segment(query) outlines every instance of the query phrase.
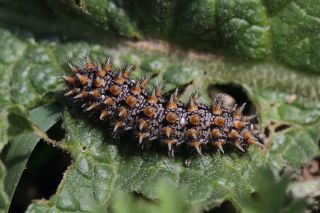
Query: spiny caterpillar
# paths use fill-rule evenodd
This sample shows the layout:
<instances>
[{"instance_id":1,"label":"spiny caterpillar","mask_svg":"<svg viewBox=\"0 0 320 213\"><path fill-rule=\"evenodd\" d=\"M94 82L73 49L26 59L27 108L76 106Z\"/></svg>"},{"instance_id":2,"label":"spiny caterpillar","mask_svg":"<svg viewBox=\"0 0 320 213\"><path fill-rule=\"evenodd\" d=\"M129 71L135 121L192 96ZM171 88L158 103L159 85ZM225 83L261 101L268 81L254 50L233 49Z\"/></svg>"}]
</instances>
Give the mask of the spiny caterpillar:
<instances>
[{"instance_id":1,"label":"spiny caterpillar","mask_svg":"<svg viewBox=\"0 0 320 213\"><path fill-rule=\"evenodd\" d=\"M70 97L73 103L83 105L80 107L86 111L94 111L94 114L101 120L109 120L113 126L114 133L121 129L125 131L132 130L137 137L140 144L155 140L162 144L167 145L169 155L173 156L174 150L183 145L193 148L199 153L204 149L210 149L212 147L224 152L224 147L234 147L243 152L245 152L249 145L254 144L261 145L258 141L253 132L253 125L251 121L255 116L244 116L242 112L245 106L237 107L230 108L223 105L224 98L222 94L215 97L212 105L208 106L200 102L198 95L193 95L187 104L183 103L178 99L178 89L166 99L161 92L161 86L156 87L150 93L145 89L148 80L147 76L138 81L130 79L129 74L134 70L134 66L130 65L116 71L112 65L112 58L108 57L104 63L92 63L87 54L84 65L80 66L68 64L72 72L70 76L64 77L67 91L64 95Z\"/></svg>"}]
</instances>

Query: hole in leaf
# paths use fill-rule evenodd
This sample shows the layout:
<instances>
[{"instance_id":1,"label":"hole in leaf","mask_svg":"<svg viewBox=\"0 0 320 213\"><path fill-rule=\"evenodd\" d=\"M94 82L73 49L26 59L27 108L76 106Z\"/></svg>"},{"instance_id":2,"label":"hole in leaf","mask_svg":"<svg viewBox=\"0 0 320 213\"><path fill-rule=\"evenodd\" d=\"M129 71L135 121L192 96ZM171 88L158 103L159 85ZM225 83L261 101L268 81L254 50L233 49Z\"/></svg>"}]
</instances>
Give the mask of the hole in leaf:
<instances>
[{"instance_id":1,"label":"hole in leaf","mask_svg":"<svg viewBox=\"0 0 320 213\"><path fill-rule=\"evenodd\" d=\"M258 199L258 193L256 192L252 192L251 194L251 198L255 201L259 200Z\"/></svg>"},{"instance_id":2,"label":"hole in leaf","mask_svg":"<svg viewBox=\"0 0 320 213\"><path fill-rule=\"evenodd\" d=\"M60 141L65 138L66 134L65 128L64 130L62 127L62 120L61 120L58 122L51 128L47 131L47 134L49 138L54 140L56 141Z\"/></svg>"},{"instance_id":3,"label":"hole in leaf","mask_svg":"<svg viewBox=\"0 0 320 213\"><path fill-rule=\"evenodd\" d=\"M239 107L240 106L246 102L246 106L243 112L246 115L252 114L256 114L256 108L252 101L251 101L246 93L246 92L240 85L230 84L216 84L214 85L210 85L207 90L209 95L209 97L213 99L216 94L221 93L225 94L226 96L226 105L231 107L235 105L236 103Z\"/></svg>"},{"instance_id":4,"label":"hole in leaf","mask_svg":"<svg viewBox=\"0 0 320 213\"><path fill-rule=\"evenodd\" d=\"M80 7L80 0L75 0L75 4Z\"/></svg>"},{"instance_id":5,"label":"hole in leaf","mask_svg":"<svg viewBox=\"0 0 320 213\"><path fill-rule=\"evenodd\" d=\"M212 209L208 211L204 211L204 213L221 213L219 212L228 213L234 213L238 212L236 208L232 202L227 200L228 201L225 201L219 206Z\"/></svg>"},{"instance_id":6,"label":"hole in leaf","mask_svg":"<svg viewBox=\"0 0 320 213\"><path fill-rule=\"evenodd\" d=\"M139 192L133 191L132 194L135 199L140 199L147 202L153 203L155 202L151 199L145 196L141 193Z\"/></svg>"},{"instance_id":7,"label":"hole in leaf","mask_svg":"<svg viewBox=\"0 0 320 213\"><path fill-rule=\"evenodd\" d=\"M282 176L291 176L293 175L295 171L293 167L290 165L286 164L286 166L285 164L281 170L280 169L279 175Z\"/></svg>"},{"instance_id":8,"label":"hole in leaf","mask_svg":"<svg viewBox=\"0 0 320 213\"><path fill-rule=\"evenodd\" d=\"M48 199L56 192L57 188L63 177L63 174L70 164L71 162L71 156L65 152L60 149L55 148L41 140L36 146L31 155L28 162L27 167L24 171L20 179L11 203L10 207L9 212L24 212L33 199L38 199L44 198ZM56 123L47 133L49 137L55 140L59 140L63 138L65 134L64 129L62 132L61 123Z\"/></svg>"},{"instance_id":9,"label":"hole in leaf","mask_svg":"<svg viewBox=\"0 0 320 213\"><path fill-rule=\"evenodd\" d=\"M283 131L291 127L291 126L286 124L282 124L280 125L275 128L275 132L278 132Z\"/></svg>"},{"instance_id":10,"label":"hole in leaf","mask_svg":"<svg viewBox=\"0 0 320 213\"><path fill-rule=\"evenodd\" d=\"M270 135L270 130L268 126L264 128L264 134L267 139Z\"/></svg>"},{"instance_id":11,"label":"hole in leaf","mask_svg":"<svg viewBox=\"0 0 320 213\"><path fill-rule=\"evenodd\" d=\"M320 174L320 156L317 156L309 162L303 166L302 166L300 175L300 179L303 181L307 181L314 180L318 178L319 178Z\"/></svg>"},{"instance_id":12,"label":"hole in leaf","mask_svg":"<svg viewBox=\"0 0 320 213\"><path fill-rule=\"evenodd\" d=\"M191 164L191 160L190 159L186 159L184 162L184 166L189 167Z\"/></svg>"}]
</instances>

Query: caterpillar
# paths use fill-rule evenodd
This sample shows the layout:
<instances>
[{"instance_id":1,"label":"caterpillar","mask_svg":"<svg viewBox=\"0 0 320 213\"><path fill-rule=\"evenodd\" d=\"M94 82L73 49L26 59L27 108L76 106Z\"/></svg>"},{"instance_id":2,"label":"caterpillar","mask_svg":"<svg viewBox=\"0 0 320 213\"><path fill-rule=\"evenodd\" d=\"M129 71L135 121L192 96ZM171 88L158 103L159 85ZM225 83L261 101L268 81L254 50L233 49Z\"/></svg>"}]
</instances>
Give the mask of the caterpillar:
<instances>
[{"instance_id":1,"label":"caterpillar","mask_svg":"<svg viewBox=\"0 0 320 213\"><path fill-rule=\"evenodd\" d=\"M139 80L134 80L130 79L130 74L136 68L131 64L117 70L113 68L112 57L107 57L104 63L93 63L86 53L83 65L76 65L68 63L71 74L64 77L66 88L65 94L71 102L80 106L83 111L93 111L97 119L110 122L113 128L114 134L120 130L125 131L131 130L136 136L139 144L147 143L155 140L167 146L169 155L173 156L175 152L179 147L184 146L190 147L202 155L202 150L212 148L224 153L224 147L232 147L244 153L251 144L262 145L253 131L254 125L252 121L256 115L244 116L243 112L245 105L240 106L228 107L224 106L224 96L221 94L216 95L211 105L207 105L201 102L198 95L192 95L187 103L183 103L179 100L177 88L171 95L165 96L162 92L162 86L157 86L151 91L147 91L146 86L149 78L145 77Z\"/></svg>"}]
</instances>

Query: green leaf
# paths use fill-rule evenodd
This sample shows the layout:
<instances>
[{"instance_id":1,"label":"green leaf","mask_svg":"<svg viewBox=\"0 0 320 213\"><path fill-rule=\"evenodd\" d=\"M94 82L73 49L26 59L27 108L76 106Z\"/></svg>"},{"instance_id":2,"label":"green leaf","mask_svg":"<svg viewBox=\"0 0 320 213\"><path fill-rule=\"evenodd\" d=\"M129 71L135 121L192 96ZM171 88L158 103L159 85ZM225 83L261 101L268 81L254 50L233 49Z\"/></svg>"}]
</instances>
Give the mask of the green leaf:
<instances>
[{"instance_id":1,"label":"green leaf","mask_svg":"<svg viewBox=\"0 0 320 213\"><path fill-rule=\"evenodd\" d=\"M235 202L241 197L243 193L247 193L251 190L248 181L255 174L256 168L265 163L265 158L260 150L254 149L250 150L249 154L245 155L240 158L236 155L197 156L190 159L193 161L189 167L184 165L184 161L180 158L169 158L160 152L138 152L135 146L128 146L129 143L133 144L133 141L124 140L120 142L120 147L113 143L106 143L106 139L110 136L95 128L81 119L77 119L68 113L64 113L64 125L68 133L68 140L64 145L66 149L70 151L74 159L74 163L69 168L56 194L50 201L49 205L39 202L29 208L29 212L36 211L40 207L47 206L47 210L70 211L89 211L93 209L96 201L103 203L110 202L116 189L139 192L149 198L156 198L157 193L153 190L155 185L160 179L165 178L167 183L170 183L177 187L188 185L188 192L187 201L191 204L197 204L201 203L203 207L209 208L211 206L220 204L225 197ZM250 164L249 168L246 166Z\"/></svg>"},{"instance_id":2,"label":"green leaf","mask_svg":"<svg viewBox=\"0 0 320 213\"><path fill-rule=\"evenodd\" d=\"M110 143L109 135L86 120L66 113L64 117L64 124L69 134L65 147L72 155L75 160L74 164L69 168L55 196L49 201L50 205L44 208L47 204L39 202L29 208L30 213L40 209L66 211L89 211L94 208L94 201L109 202L115 189L119 188L126 191L137 191L150 198L156 198L156 194L153 190L154 185L160 178L166 178L168 182L173 183L177 187L188 185L188 203L193 204L199 204L203 207L207 208L218 205L225 199L231 200L237 205L242 196L250 193L251 183L262 165L271 164L277 172L287 163L297 167L296 161L305 161L304 156L313 156L317 153L316 146L307 148L313 145L314 141L308 138L297 142L293 140L281 141L274 140L274 143L280 143L284 146L274 149L281 153L271 153L267 159L259 149L250 149L249 153L240 157L235 154L228 155L198 156L190 158L192 162L190 167L185 166L181 158L172 159L158 153L144 151L140 152L132 145L133 141L127 139L114 143ZM306 147L295 149L289 153L291 146L296 147L295 143L306 144ZM297 160L292 156L303 156ZM289 135L284 137L295 138ZM306 148L312 152L307 153Z\"/></svg>"},{"instance_id":3,"label":"green leaf","mask_svg":"<svg viewBox=\"0 0 320 213\"><path fill-rule=\"evenodd\" d=\"M219 25L220 32L226 44L230 45L229 47L237 54L251 58L260 59L266 58L270 52L270 41L269 29L270 29L267 16L263 5L261 1L255 0L246 0L242 1L234 0L225 1L221 0L216 2L217 17L217 21Z\"/></svg>"},{"instance_id":4,"label":"green leaf","mask_svg":"<svg viewBox=\"0 0 320 213\"><path fill-rule=\"evenodd\" d=\"M216 21L216 0L201 0L199 1L189 1L182 5L183 9L182 11L181 17L176 25L181 33L172 35L179 37L186 42L195 38L196 36L200 40L206 41L210 40L212 44L219 40L218 35L218 27Z\"/></svg>"},{"instance_id":5,"label":"green leaf","mask_svg":"<svg viewBox=\"0 0 320 213\"><path fill-rule=\"evenodd\" d=\"M320 54L318 50L320 46L320 37L319 39L320 25L319 16L320 6L317 1L313 0L304 1L300 0L296 1L292 1L281 7L281 5L277 6L276 13L271 20L271 26L274 43L273 47L275 55L280 60L287 64L302 70L311 70L319 73L319 60Z\"/></svg>"},{"instance_id":6,"label":"green leaf","mask_svg":"<svg viewBox=\"0 0 320 213\"><path fill-rule=\"evenodd\" d=\"M27 47L27 44L16 37L12 37L11 34L1 29L0 34L0 49L1 47L0 59L0 106L3 106L11 103L10 89L10 85L12 74L12 70L15 66L15 62L22 56L25 51Z\"/></svg>"},{"instance_id":7,"label":"green leaf","mask_svg":"<svg viewBox=\"0 0 320 213\"><path fill-rule=\"evenodd\" d=\"M8 140L8 133L7 131L9 124L8 125L7 114L8 114L6 110L0 109L0 149L1 151L6 144L7 144Z\"/></svg>"},{"instance_id":8,"label":"green leaf","mask_svg":"<svg viewBox=\"0 0 320 213\"><path fill-rule=\"evenodd\" d=\"M8 116L8 112L4 109L0 107L0 152L2 152L3 148L8 142L9 138L8 133L8 129L9 125L7 117ZM0 160L0 212L5 212L9 204L9 200L7 195L4 190L4 179L6 172L5 168L2 162Z\"/></svg>"},{"instance_id":9,"label":"green leaf","mask_svg":"<svg viewBox=\"0 0 320 213\"><path fill-rule=\"evenodd\" d=\"M43 99L43 95L52 90L57 89L58 83L60 76L63 72L61 66L57 62L53 55L49 45L38 45L36 49L34 38L30 37L30 33L24 32L15 36L8 31L0 28L0 46L2 50L0 53L0 76L1 80L0 87L5 90L0 90L0 104L8 105L13 103L31 107L38 103ZM5 95L1 95L3 91Z\"/></svg>"},{"instance_id":10,"label":"green leaf","mask_svg":"<svg viewBox=\"0 0 320 213\"><path fill-rule=\"evenodd\" d=\"M7 118L9 123L9 126L7 134L10 136L15 136L20 134L24 132L31 131L33 130L32 124L31 120L27 119L29 118L29 116L28 112L25 111L25 109L18 105L14 105L7 108L8 114Z\"/></svg>"},{"instance_id":11,"label":"green leaf","mask_svg":"<svg viewBox=\"0 0 320 213\"><path fill-rule=\"evenodd\" d=\"M2 162L0 162L0 179L1 183L0 188L0 212L5 212L5 211L7 208L9 204L9 200L7 194L5 193L3 181L5 176L5 168Z\"/></svg>"},{"instance_id":12,"label":"green leaf","mask_svg":"<svg viewBox=\"0 0 320 213\"><path fill-rule=\"evenodd\" d=\"M21 133L18 137L13 139L12 143L10 143L8 150L4 158L4 162L6 166L7 172L4 180L5 186L5 190L8 194L9 200L11 200L22 173L26 166L28 160L34 148L40 139L40 137L34 132ZM34 125L39 126L42 131L46 131L56 123L60 119L62 108L60 105L52 105L48 106L43 106L31 111L30 115Z\"/></svg>"}]
</instances>

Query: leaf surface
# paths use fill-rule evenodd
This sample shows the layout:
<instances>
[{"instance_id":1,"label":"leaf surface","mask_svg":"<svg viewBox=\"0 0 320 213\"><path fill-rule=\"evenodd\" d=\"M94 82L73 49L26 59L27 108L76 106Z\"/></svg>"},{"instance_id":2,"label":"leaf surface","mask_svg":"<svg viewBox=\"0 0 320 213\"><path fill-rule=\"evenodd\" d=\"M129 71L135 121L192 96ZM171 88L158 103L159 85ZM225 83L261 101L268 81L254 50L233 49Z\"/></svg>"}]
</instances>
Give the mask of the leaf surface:
<instances>
[{"instance_id":1,"label":"leaf surface","mask_svg":"<svg viewBox=\"0 0 320 213\"><path fill-rule=\"evenodd\" d=\"M205 100L210 101L211 90L217 85L236 85L245 92L254 105L259 117L259 127L261 131L265 128L269 129L265 150L252 147L247 154L241 155L230 152L222 156L218 153L208 154L202 157L190 155L191 165L186 165L184 157L169 158L163 151L157 150L139 149L135 140L126 135L118 142L113 141L107 126L91 120L78 111L68 111L64 113L64 127L67 131L68 136L61 146L71 154L74 160L66 172L55 195L48 202L38 201L29 207L28 212L49 211L92 211L97 203L105 205L110 203L118 190L139 192L149 198L157 198L153 187L157 181L164 178L176 187L188 186L188 199L191 204L198 204L207 209L219 205L225 200L230 200L240 209L239 198L251 192L253 186L251 181L260 167L267 165L271 166L274 172L279 172L286 164L296 169L319 153L317 143L320 137L319 124L320 120L319 107L319 76L315 74L306 74L294 71L274 63L235 61L229 58L219 58L204 60L175 55L170 57L165 53L134 48L121 43L116 46L93 44L82 41L77 42L37 41L30 37L24 39L3 28L2 33L10 35L10 39L16 39L31 49L32 53L26 52L16 60L16 64L13 68L15 75L10 78L16 86L11 88L10 99L14 104L23 104L27 107L31 107L42 102L46 102L45 93L52 91L61 91L64 83L59 80L66 61L70 57L74 62L80 61L84 50L89 51L92 58L103 58L106 53L114 55L116 65L120 66L120 61L133 61L138 65L135 75L152 74L152 83L164 79L169 90L179 85L186 85L181 99L185 99L196 87ZM22 80L21 71L25 73L23 82L26 87L19 96L12 96ZM48 125L50 119L44 116L44 124ZM36 79L42 71L45 75ZM278 126L287 125L285 129ZM27 64L33 68L28 70Z\"/></svg>"}]
</instances>

